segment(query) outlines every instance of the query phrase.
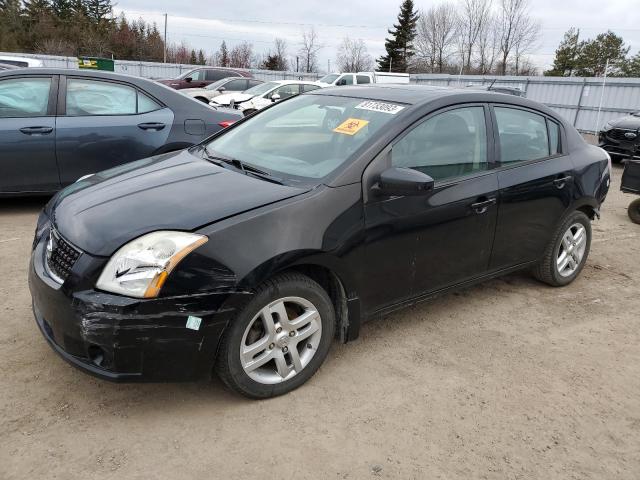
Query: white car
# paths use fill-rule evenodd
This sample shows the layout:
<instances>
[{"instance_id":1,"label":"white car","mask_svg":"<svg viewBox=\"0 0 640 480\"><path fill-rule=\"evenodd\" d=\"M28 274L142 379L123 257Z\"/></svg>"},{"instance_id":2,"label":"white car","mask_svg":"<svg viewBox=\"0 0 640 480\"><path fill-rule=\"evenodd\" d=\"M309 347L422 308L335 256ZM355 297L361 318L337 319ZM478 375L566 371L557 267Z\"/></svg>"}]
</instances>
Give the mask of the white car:
<instances>
[{"instance_id":1,"label":"white car","mask_svg":"<svg viewBox=\"0 0 640 480\"><path fill-rule=\"evenodd\" d=\"M316 82L292 80L280 80L267 82L256 86L241 93L233 93L220 95L214 98L209 104L214 107L226 107L242 111L246 116L269 105L274 102L296 95L321 88L324 86Z\"/></svg>"},{"instance_id":2,"label":"white car","mask_svg":"<svg viewBox=\"0 0 640 480\"><path fill-rule=\"evenodd\" d=\"M38 59L27 57L14 56L4 55L0 55L0 63L7 65L11 65L22 68L44 67L43 61Z\"/></svg>"},{"instance_id":3,"label":"white car","mask_svg":"<svg viewBox=\"0 0 640 480\"><path fill-rule=\"evenodd\" d=\"M245 92L248 89L265 82L255 79L243 77L227 77L210 84L202 88L187 88L179 90L179 92L208 104L213 98L224 94Z\"/></svg>"},{"instance_id":4,"label":"white car","mask_svg":"<svg viewBox=\"0 0 640 480\"><path fill-rule=\"evenodd\" d=\"M352 73L347 72L343 73L329 73L317 81L325 87L332 86L338 86L367 84L371 83L400 84L406 84L410 83L410 79L409 74L392 72L362 72Z\"/></svg>"}]
</instances>

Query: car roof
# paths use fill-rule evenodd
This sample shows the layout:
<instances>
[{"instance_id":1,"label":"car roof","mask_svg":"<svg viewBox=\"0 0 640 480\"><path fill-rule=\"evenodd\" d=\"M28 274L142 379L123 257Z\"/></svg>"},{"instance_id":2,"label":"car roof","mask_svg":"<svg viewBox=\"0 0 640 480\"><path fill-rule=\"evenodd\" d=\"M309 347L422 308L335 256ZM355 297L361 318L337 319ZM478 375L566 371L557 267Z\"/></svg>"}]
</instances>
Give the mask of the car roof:
<instances>
[{"instance_id":1,"label":"car roof","mask_svg":"<svg viewBox=\"0 0 640 480\"><path fill-rule=\"evenodd\" d=\"M307 93L307 95L326 95L359 98L370 100L376 100L399 103L416 106L425 105L448 96L449 103L464 103L481 102L506 103L538 110L557 119L561 118L557 113L544 105L526 98L498 92L463 88L443 87L427 85L409 84L366 84L354 86L329 87Z\"/></svg>"}]
</instances>

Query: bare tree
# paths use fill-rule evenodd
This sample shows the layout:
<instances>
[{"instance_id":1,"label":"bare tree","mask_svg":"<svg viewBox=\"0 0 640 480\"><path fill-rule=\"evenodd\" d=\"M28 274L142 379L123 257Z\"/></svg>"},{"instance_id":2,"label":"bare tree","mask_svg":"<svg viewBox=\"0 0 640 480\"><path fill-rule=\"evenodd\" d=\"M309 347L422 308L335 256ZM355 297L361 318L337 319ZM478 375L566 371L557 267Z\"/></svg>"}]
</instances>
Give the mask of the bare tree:
<instances>
[{"instance_id":1,"label":"bare tree","mask_svg":"<svg viewBox=\"0 0 640 480\"><path fill-rule=\"evenodd\" d=\"M437 6L432 6L428 11L420 13L417 25L417 32L415 44L416 51L416 55L423 64L426 64L431 72L435 72L442 73L445 69L457 39L459 20L454 6L450 3L444 3Z\"/></svg>"},{"instance_id":2,"label":"bare tree","mask_svg":"<svg viewBox=\"0 0 640 480\"><path fill-rule=\"evenodd\" d=\"M251 68L253 60L253 52L252 45L247 42L242 42L232 48L229 54L229 66L236 68Z\"/></svg>"},{"instance_id":3,"label":"bare tree","mask_svg":"<svg viewBox=\"0 0 640 480\"><path fill-rule=\"evenodd\" d=\"M479 74L488 74L493 72L500 48L500 38L497 19L494 15L490 15L484 24L478 38L477 52L478 58L478 67L477 69Z\"/></svg>"},{"instance_id":4,"label":"bare tree","mask_svg":"<svg viewBox=\"0 0 640 480\"><path fill-rule=\"evenodd\" d=\"M533 46L538 37L540 28L538 23L531 19L529 12L529 0L500 0L499 12L500 24L500 38L501 74L506 74L511 55L517 51L515 68L516 72L522 55Z\"/></svg>"},{"instance_id":5,"label":"bare tree","mask_svg":"<svg viewBox=\"0 0 640 480\"><path fill-rule=\"evenodd\" d=\"M337 66L340 72L353 72L364 71L373 69L373 59L367 50L365 43L362 39L353 40L348 37L345 37L337 50Z\"/></svg>"},{"instance_id":6,"label":"bare tree","mask_svg":"<svg viewBox=\"0 0 640 480\"><path fill-rule=\"evenodd\" d=\"M303 71L309 73L317 70L317 53L324 47L320 43L315 29L312 27L307 31L303 31L302 36L302 45L300 49L301 62Z\"/></svg>"},{"instance_id":7,"label":"bare tree","mask_svg":"<svg viewBox=\"0 0 640 480\"><path fill-rule=\"evenodd\" d=\"M459 26L459 51L462 61L462 67L465 72L471 72L471 67L472 57L477 45L478 39L490 16L491 10L491 0L461 0L461 7Z\"/></svg>"}]
</instances>

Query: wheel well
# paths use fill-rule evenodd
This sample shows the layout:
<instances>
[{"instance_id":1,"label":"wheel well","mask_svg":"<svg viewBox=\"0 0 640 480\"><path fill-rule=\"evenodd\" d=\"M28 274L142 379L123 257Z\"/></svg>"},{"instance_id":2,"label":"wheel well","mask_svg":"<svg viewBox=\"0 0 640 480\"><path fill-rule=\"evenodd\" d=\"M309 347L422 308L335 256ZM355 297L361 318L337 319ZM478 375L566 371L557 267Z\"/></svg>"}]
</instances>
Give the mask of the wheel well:
<instances>
[{"instance_id":1,"label":"wheel well","mask_svg":"<svg viewBox=\"0 0 640 480\"><path fill-rule=\"evenodd\" d=\"M577 211L580 211L584 213L592 220L594 220L598 215L598 214L597 210L593 207L589 205L584 205L582 206L577 208Z\"/></svg>"},{"instance_id":2,"label":"wheel well","mask_svg":"<svg viewBox=\"0 0 640 480\"><path fill-rule=\"evenodd\" d=\"M347 295L341 280L334 272L327 268L317 265L296 265L287 270L291 271L295 271L303 274L309 277L319 284L328 294L333 304L336 316L336 337L340 338L342 341L346 341L346 330L349 324L349 319L347 301Z\"/></svg>"}]
</instances>

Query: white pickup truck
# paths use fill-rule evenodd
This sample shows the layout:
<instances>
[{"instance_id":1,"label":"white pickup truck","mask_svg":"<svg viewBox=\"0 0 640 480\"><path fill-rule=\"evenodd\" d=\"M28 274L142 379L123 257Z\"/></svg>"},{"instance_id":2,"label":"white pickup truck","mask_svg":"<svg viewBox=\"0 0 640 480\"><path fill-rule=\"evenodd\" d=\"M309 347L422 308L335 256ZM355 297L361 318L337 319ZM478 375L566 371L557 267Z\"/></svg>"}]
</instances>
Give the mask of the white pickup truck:
<instances>
[{"instance_id":1,"label":"white pickup truck","mask_svg":"<svg viewBox=\"0 0 640 480\"><path fill-rule=\"evenodd\" d=\"M384 72L363 72L351 73L348 72L344 73L329 73L317 81L325 86L339 86L359 84L377 83L394 84L409 84L409 74L404 73Z\"/></svg>"}]
</instances>

